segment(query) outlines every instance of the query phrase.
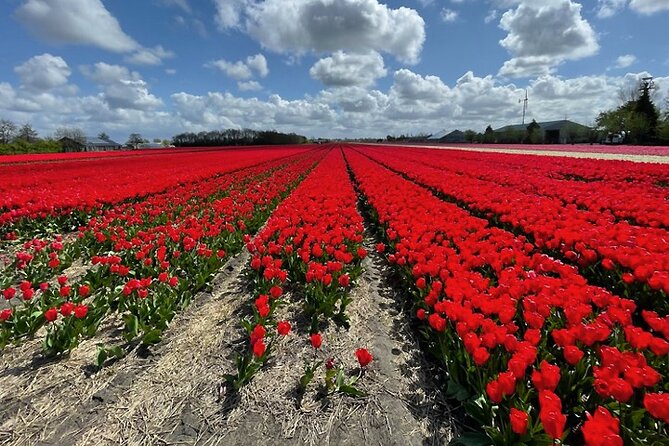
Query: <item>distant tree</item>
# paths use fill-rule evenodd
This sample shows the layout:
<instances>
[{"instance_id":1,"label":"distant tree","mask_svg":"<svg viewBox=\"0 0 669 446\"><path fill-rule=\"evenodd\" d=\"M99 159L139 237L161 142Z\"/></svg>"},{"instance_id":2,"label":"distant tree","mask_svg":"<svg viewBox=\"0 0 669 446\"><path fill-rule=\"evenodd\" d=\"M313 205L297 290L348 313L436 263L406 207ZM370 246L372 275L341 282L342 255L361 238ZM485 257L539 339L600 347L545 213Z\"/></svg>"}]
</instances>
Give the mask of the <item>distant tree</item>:
<instances>
[{"instance_id":1,"label":"distant tree","mask_svg":"<svg viewBox=\"0 0 669 446\"><path fill-rule=\"evenodd\" d=\"M110 139L109 135L108 134L104 132L101 132L96 136L100 139L105 141L109 141Z\"/></svg>"},{"instance_id":2,"label":"distant tree","mask_svg":"<svg viewBox=\"0 0 669 446\"><path fill-rule=\"evenodd\" d=\"M55 131L54 136L55 140L59 140L65 137L69 138L82 144L85 144L86 140L85 134L80 128L70 127L60 127Z\"/></svg>"},{"instance_id":3,"label":"distant tree","mask_svg":"<svg viewBox=\"0 0 669 446\"><path fill-rule=\"evenodd\" d=\"M653 103L650 96L652 86L651 86L650 82L642 81L640 88L641 94L635 104L634 111L638 114L640 118L644 120L647 128L646 134L641 137L649 141L655 139L657 135L657 127L660 113L659 112Z\"/></svg>"},{"instance_id":4,"label":"distant tree","mask_svg":"<svg viewBox=\"0 0 669 446\"><path fill-rule=\"evenodd\" d=\"M541 128L534 118L531 123L527 126L525 142L535 144L543 142L543 140L541 132Z\"/></svg>"},{"instance_id":5,"label":"distant tree","mask_svg":"<svg viewBox=\"0 0 669 446\"><path fill-rule=\"evenodd\" d=\"M153 141L155 143L162 143L162 142L161 138L154 138Z\"/></svg>"},{"instance_id":6,"label":"distant tree","mask_svg":"<svg viewBox=\"0 0 669 446\"><path fill-rule=\"evenodd\" d=\"M490 125L488 125L485 130L483 134L483 138L482 138L484 143L493 143L495 140L495 135L494 131Z\"/></svg>"},{"instance_id":7,"label":"distant tree","mask_svg":"<svg viewBox=\"0 0 669 446\"><path fill-rule=\"evenodd\" d=\"M16 139L22 141L29 142L33 142L37 140L39 136L37 131L33 129L32 124L26 123L20 127L16 135Z\"/></svg>"},{"instance_id":8,"label":"distant tree","mask_svg":"<svg viewBox=\"0 0 669 446\"><path fill-rule=\"evenodd\" d=\"M652 79L642 79L638 89L638 93L615 109L601 112L596 119L597 130L605 136L608 134L625 132L627 136L624 142L640 144L652 143L657 139L662 129L659 111L652 101Z\"/></svg>"},{"instance_id":9,"label":"distant tree","mask_svg":"<svg viewBox=\"0 0 669 446\"><path fill-rule=\"evenodd\" d=\"M168 146L172 144L172 141L167 139L163 139L161 142L163 146Z\"/></svg>"},{"instance_id":10,"label":"distant tree","mask_svg":"<svg viewBox=\"0 0 669 446\"><path fill-rule=\"evenodd\" d=\"M0 143L4 144L8 144L14 138L15 134L17 128L15 123L9 120L3 119L0 122Z\"/></svg>"},{"instance_id":11,"label":"distant tree","mask_svg":"<svg viewBox=\"0 0 669 446\"><path fill-rule=\"evenodd\" d=\"M469 129L465 131L464 134L465 141L469 143L473 143L475 141L477 134L476 132L470 129Z\"/></svg>"},{"instance_id":12,"label":"distant tree","mask_svg":"<svg viewBox=\"0 0 669 446\"><path fill-rule=\"evenodd\" d=\"M127 144L132 146L136 148L137 146L145 141L141 134L137 133L131 133L126 143Z\"/></svg>"}]
</instances>

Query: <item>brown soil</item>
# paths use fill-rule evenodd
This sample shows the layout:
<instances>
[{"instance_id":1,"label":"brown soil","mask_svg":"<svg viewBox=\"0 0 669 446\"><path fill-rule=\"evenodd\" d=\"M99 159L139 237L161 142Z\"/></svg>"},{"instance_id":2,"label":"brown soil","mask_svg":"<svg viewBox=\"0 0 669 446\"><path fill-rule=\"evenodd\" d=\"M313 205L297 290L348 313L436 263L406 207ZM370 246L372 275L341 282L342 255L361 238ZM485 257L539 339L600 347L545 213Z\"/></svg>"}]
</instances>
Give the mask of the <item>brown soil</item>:
<instances>
[{"instance_id":1,"label":"brown soil","mask_svg":"<svg viewBox=\"0 0 669 446\"><path fill-rule=\"evenodd\" d=\"M271 360L239 394L226 391L222 375L234 372L234 353L246 349L246 337L239 318L249 312L251 297L246 290L242 272L248 262L248 254L241 254L230 260L213 285L212 292L202 293L185 312L176 317L162 342L148 351L140 349L95 373L91 366L97 343L117 338L118 323L111 320L95 339L85 341L68 359L47 363L36 353L39 341L32 341L2 353L0 400L0 444L33 445L75 444L80 445L197 445L268 444L399 445L446 444L451 437L453 421L431 377L435 370L425 361L407 324L408 317L402 308L404 296L389 286L390 280L383 261L368 244L370 255L364 262L365 271L355 285L349 310L351 329L347 331L332 325L322 331L324 341L318 359L332 357L350 373L359 373L354 349L366 346L375 357L358 386L369 394L364 398L323 392L324 366L303 395L296 388L304 366L302 358L314 357L313 349L308 342L308 323L302 319L297 297L288 295L289 304L282 308L280 316L293 322L293 332L275 344Z\"/></svg>"}]
</instances>

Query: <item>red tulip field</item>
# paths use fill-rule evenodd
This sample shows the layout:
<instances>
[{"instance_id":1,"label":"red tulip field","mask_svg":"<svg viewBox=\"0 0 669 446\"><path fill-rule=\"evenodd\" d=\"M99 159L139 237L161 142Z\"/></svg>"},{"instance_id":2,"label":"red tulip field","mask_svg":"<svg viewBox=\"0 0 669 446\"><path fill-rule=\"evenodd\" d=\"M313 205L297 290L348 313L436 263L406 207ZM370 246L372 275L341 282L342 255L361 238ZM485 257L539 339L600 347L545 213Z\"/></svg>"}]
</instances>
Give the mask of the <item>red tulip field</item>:
<instances>
[{"instance_id":1,"label":"red tulip field","mask_svg":"<svg viewBox=\"0 0 669 446\"><path fill-rule=\"evenodd\" d=\"M67 444L198 445L268 444L493 445L669 445L669 168L666 164L382 145L328 144L272 147L175 149L166 151L12 156L0 161L0 444L35 445Z\"/></svg>"}]
</instances>

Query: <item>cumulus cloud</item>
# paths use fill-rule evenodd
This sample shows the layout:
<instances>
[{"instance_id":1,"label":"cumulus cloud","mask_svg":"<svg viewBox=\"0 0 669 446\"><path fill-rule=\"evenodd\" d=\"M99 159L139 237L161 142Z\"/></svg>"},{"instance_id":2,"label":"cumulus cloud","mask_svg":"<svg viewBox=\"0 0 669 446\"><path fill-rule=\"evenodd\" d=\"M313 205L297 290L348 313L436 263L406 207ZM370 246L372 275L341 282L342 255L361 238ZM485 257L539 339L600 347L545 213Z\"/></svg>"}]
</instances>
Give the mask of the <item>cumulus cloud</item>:
<instances>
[{"instance_id":1,"label":"cumulus cloud","mask_svg":"<svg viewBox=\"0 0 669 446\"><path fill-rule=\"evenodd\" d=\"M447 98L450 92L449 87L445 85L439 77L435 76L422 76L407 69L400 69L394 73L394 83L391 89L391 93L397 97L410 102L420 101L433 102L440 102Z\"/></svg>"},{"instance_id":2,"label":"cumulus cloud","mask_svg":"<svg viewBox=\"0 0 669 446\"><path fill-rule=\"evenodd\" d=\"M515 8L504 13L500 21L500 27L509 33L500 41L501 45L510 52L513 57L500 69L500 75L518 77L527 77L541 73L550 72L552 68L567 60L574 60L593 55L598 51L599 47L595 33L590 25L581 15L581 5L568 0L558 0L551 2L522 3Z\"/></svg>"},{"instance_id":3,"label":"cumulus cloud","mask_svg":"<svg viewBox=\"0 0 669 446\"><path fill-rule=\"evenodd\" d=\"M251 4L251 0L214 0L216 11L215 21L219 30L224 31L230 29L241 27L241 22L245 9Z\"/></svg>"},{"instance_id":4,"label":"cumulus cloud","mask_svg":"<svg viewBox=\"0 0 669 446\"><path fill-rule=\"evenodd\" d=\"M34 34L49 43L68 43L90 45L99 47L109 51L120 53L129 52L139 49L140 45L122 30L118 21L105 7L100 0L26 0L15 12L16 18L22 23Z\"/></svg>"},{"instance_id":5,"label":"cumulus cloud","mask_svg":"<svg viewBox=\"0 0 669 446\"><path fill-rule=\"evenodd\" d=\"M251 56L247 57L245 61L230 62L223 59L210 62L205 66L217 68L228 76L236 80L246 80L254 77L254 72L261 77L265 77L268 75L269 71L266 58L261 54Z\"/></svg>"},{"instance_id":6,"label":"cumulus cloud","mask_svg":"<svg viewBox=\"0 0 669 446\"><path fill-rule=\"evenodd\" d=\"M616 59L616 63L615 66L618 68L626 68L634 64L637 60L635 56L630 54L620 56Z\"/></svg>"},{"instance_id":7,"label":"cumulus cloud","mask_svg":"<svg viewBox=\"0 0 669 446\"><path fill-rule=\"evenodd\" d=\"M256 81L241 81L237 83L238 89L241 91L257 91L262 90L262 85Z\"/></svg>"},{"instance_id":8,"label":"cumulus cloud","mask_svg":"<svg viewBox=\"0 0 669 446\"><path fill-rule=\"evenodd\" d=\"M15 11L15 17L31 32L41 39L51 44L77 44L94 46L109 51L119 53L133 53L126 58L127 62L143 65L159 65L163 59L173 57L174 53L159 46L152 48L145 48L134 39L123 31L117 19L106 9L101 0L25 0ZM175 4L188 5L184 0L175 0Z\"/></svg>"},{"instance_id":9,"label":"cumulus cloud","mask_svg":"<svg viewBox=\"0 0 669 446\"><path fill-rule=\"evenodd\" d=\"M260 54L255 54L257 55L247 57L246 61L246 65L251 69L257 73L261 77L266 77L269 73L267 61L264 55Z\"/></svg>"},{"instance_id":10,"label":"cumulus cloud","mask_svg":"<svg viewBox=\"0 0 669 446\"><path fill-rule=\"evenodd\" d=\"M294 53L299 55L309 52L334 52L340 50L348 52L363 53L371 51L384 52L392 55L400 61L413 64L418 62L425 36L425 22L415 10L404 7L393 9L374 0L268 0L248 5L246 12L246 31L266 48L279 53Z\"/></svg>"},{"instance_id":11,"label":"cumulus cloud","mask_svg":"<svg viewBox=\"0 0 669 446\"><path fill-rule=\"evenodd\" d=\"M505 62L498 72L500 76L513 78L528 77L533 77L548 74L554 71L555 65L558 63L549 56L526 56L522 57L513 58Z\"/></svg>"},{"instance_id":12,"label":"cumulus cloud","mask_svg":"<svg viewBox=\"0 0 669 446\"><path fill-rule=\"evenodd\" d=\"M45 53L45 54L34 56L22 64L15 67L14 71L20 78L22 86L32 91L45 91L66 85L71 74L71 70L65 60L60 57Z\"/></svg>"},{"instance_id":13,"label":"cumulus cloud","mask_svg":"<svg viewBox=\"0 0 669 446\"><path fill-rule=\"evenodd\" d=\"M331 56L319 60L312 66L309 72L311 77L320 81L327 86L369 86L375 83L376 79L386 76L387 72L385 68L383 59L379 53L372 51L366 54L348 54L342 51L338 51Z\"/></svg>"},{"instance_id":14,"label":"cumulus cloud","mask_svg":"<svg viewBox=\"0 0 669 446\"><path fill-rule=\"evenodd\" d=\"M102 89L102 95L101 97L110 109L151 110L155 109L163 105L162 100L149 92L148 85L137 72L132 72L125 67L117 65L112 65L101 62L96 64L92 67L86 66L81 67L81 72L89 79L97 84Z\"/></svg>"},{"instance_id":15,"label":"cumulus cloud","mask_svg":"<svg viewBox=\"0 0 669 446\"><path fill-rule=\"evenodd\" d=\"M177 115L182 121L184 126L195 130L208 129L215 127L240 128L244 127L260 129L274 128L285 131L298 131L302 133L329 125L336 117L336 113L328 105L318 101L312 101L307 99L291 100L286 100L277 95L272 95L265 101L261 101L256 98L247 99L236 97L229 93L210 92L206 95L195 95L182 92L171 95Z\"/></svg>"}]
</instances>

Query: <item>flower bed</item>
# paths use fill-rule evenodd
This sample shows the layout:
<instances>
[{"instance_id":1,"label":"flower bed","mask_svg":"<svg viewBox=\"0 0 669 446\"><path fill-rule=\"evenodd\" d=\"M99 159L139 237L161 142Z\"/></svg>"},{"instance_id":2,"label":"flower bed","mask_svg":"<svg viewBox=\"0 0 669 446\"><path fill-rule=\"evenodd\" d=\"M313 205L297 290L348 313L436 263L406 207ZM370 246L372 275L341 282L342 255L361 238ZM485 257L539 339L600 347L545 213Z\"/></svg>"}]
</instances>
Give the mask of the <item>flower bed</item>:
<instances>
[{"instance_id":1,"label":"flower bed","mask_svg":"<svg viewBox=\"0 0 669 446\"><path fill-rule=\"evenodd\" d=\"M467 412L486 433L488 441L497 444L593 443L591 433L603 425L609 432L609 441L632 444L664 440L667 435L667 400L666 396L669 344L666 339L668 321L648 311L643 312L644 319L652 328L645 331L631 320L637 305L632 300L621 298L604 289L589 285L576 269L537 252L527 239L488 225L487 221L473 216L455 205L438 199L428 190L410 182L352 150L344 152L370 209L384 229L388 258L404 275L406 284L416 298L416 315L436 356L446 366L449 382L447 393L462 402Z\"/></svg>"},{"instance_id":2,"label":"flower bed","mask_svg":"<svg viewBox=\"0 0 669 446\"><path fill-rule=\"evenodd\" d=\"M350 301L349 293L352 285L361 272L360 262L367 254L363 246L363 221L356 209L357 198L350 181L340 149L331 150L320 164L273 213L265 226L255 238L247 243L247 248L252 255L250 267L254 292L253 318L243 321L250 337L249 351L239 357L237 374L229 377L237 388L248 382L259 368L269 357L275 334L284 335L290 331L290 321L276 321L274 315L277 308L285 302L283 298L286 286L291 287L301 298L304 313L310 321L311 342L317 350L321 341L319 332L328 321L348 327L346 309Z\"/></svg>"},{"instance_id":3,"label":"flower bed","mask_svg":"<svg viewBox=\"0 0 669 446\"><path fill-rule=\"evenodd\" d=\"M45 323L48 330L43 344L48 353L62 353L75 348L82 337L92 337L101 321L113 313L119 313L125 324L124 338L129 341L141 336L141 341L148 344L156 342L177 311L186 307L196 292L206 286L228 257L243 248L243 234L258 229L275 206L299 181L301 176L321 158L324 152L317 151L289 160L277 160L204 181L185 184L140 201L123 203L100 213L80 229L78 243L87 260L88 271L77 283L71 284L67 276L59 276L57 284L47 282L55 267L50 254L36 256L20 272L25 275L21 283L21 304L6 310L0 325L0 344L19 341L27 336L33 336ZM17 289L11 285L4 288L5 298L16 297ZM87 307L86 313L73 311L72 305ZM102 361L107 353L102 349Z\"/></svg>"}]
</instances>

